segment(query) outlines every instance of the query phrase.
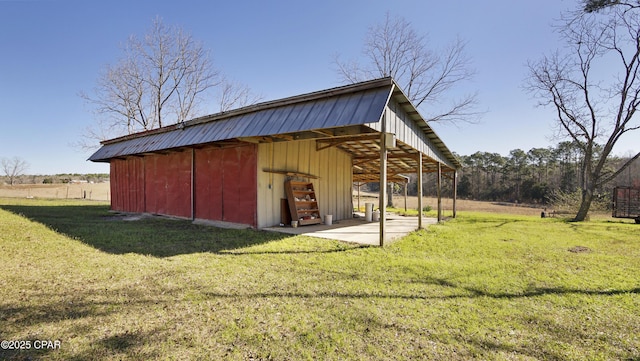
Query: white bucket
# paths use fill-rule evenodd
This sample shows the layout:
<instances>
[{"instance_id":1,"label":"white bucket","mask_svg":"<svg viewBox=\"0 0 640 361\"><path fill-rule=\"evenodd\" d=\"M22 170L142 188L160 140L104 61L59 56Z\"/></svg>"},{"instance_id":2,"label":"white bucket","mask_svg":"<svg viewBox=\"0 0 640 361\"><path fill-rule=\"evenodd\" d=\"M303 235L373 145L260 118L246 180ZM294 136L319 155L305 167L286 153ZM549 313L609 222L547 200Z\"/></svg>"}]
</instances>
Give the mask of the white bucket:
<instances>
[{"instance_id":1,"label":"white bucket","mask_svg":"<svg viewBox=\"0 0 640 361\"><path fill-rule=\"evenodd\" d=\"M380 219L380 211L378 210L376 210L373 214L372 220L375 222L378 222Z\"/></svg>"},{"instance_id":2,"label":"white bucket","mask_svg":"<svg viewBox=\"0 0 640 361\"><path fill-rule=\"evenodd\" d=\"M332 215L325 215L325 225L332 225Z\"/></svg>"},{"instance_id":3,"label":"white bucket","mask_svg":"<svg viewBox=\"0 0 640 361\"><path fill-rule=\"evenodd\" d=\"M365 203L365 221L367 222L371 222L372 220L373 206L375 205L372 203Z\"/></svg>"}]
</instances>

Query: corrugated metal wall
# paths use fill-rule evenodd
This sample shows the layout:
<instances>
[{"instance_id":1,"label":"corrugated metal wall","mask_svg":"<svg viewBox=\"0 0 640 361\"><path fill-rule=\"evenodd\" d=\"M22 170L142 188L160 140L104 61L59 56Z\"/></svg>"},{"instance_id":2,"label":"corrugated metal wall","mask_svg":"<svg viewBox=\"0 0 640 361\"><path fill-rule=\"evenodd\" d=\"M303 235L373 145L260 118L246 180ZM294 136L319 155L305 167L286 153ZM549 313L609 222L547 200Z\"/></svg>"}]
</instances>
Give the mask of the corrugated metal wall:
<instances>
[{"instance_id":1,"label":"corrugated metal wall","mask_svg":"<svg viewBox=\"0 0 640 361\"><path fill-rule=\"evenodd\" d=\"M284 187L285 175L263 171L263 169L285 170L316 175L320 179L308 179L313 182L316 190L321 216L332 213L334 221L352 217L352 163L350 155L334 147L318 151L314 140L306 141L280 142L258 145L258 185L258 228L276 225L280 223L280 200L286 198Z\"/></svg>"},{"instance_id":2,"label":"corrugated metal wall","mask_svg":"<svg viewBox=\"0 0 640 361\"><path fill-rule=\"evenodd\" d=\"M218 220L257 226L256 215L257 193L256 176L257 146L252 145L238 147L224 148L207 148L195 150L195 218L201 219Z\"/></svg>"},{"instance_id":3,"label":"corrugated metal wall","mask_svg":"<svg viewBox=\"0 0 640 361\"><path fill-rule=\"evenodd\" d=\"M111 160L111 206L113 210L130 212L159 214L190 218L224 221L257 226L257 182L256 178L257 162L257 146L252 144L247 146L228 148L210 147L196 150L186 149L182 151L147 155L143 157L132 157ZM195 175L192 188L192 161ZM195 196L192 206L192 192Z\"/></svg>"},{"instance_id":4,"label":"corrugated metal wall","mask_svg":"<svg viewBox=\"0 0 640 361\"><path fill-rule=\"evenodd\" d=\"M196 197L194 198L195 212L195 218L201 219L218 220L222 220L222 198L223 192L222 173L222 157L216 156L219 155L219 149L210 148L195 150L195 190Z\"/></svg>"},{"instance_id":5,"label":"corrugated metal wall","mask_svg":"<svg viewBox=\"0 0 640 361\"><path fill-rule=\"evenodd\" d=\"M166 154L155 154L144 156L145 172L145 191L146 205L145 212L156 214L169 215L183 217L191 217L191 151L184 151L180 152L173 152Z\"/></svg>"},{"instance_id":6,"label":"corrugated metal wall","mask_svg":"<svg viewBox=\"0 0 640 361\"><path fill-rule=\"evenodd\" d=\"M111 209L117 211L135 212L139 213L144 211L144 161L142 157L130 157L126 159L112 159L110 163L110 179L111 201Z\"/></svg>"}]
</instances>

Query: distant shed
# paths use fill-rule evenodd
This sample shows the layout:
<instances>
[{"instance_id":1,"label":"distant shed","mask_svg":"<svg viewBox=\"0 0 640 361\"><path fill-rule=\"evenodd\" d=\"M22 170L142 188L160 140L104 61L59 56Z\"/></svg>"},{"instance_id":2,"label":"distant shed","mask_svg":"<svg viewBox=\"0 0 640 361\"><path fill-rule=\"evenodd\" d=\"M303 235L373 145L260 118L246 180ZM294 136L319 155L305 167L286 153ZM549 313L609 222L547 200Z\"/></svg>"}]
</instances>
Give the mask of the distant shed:
<instances>
[{"instance_id":1,"label":"distant shed","mask_svg":"<svg viewBox=\"0 0 640 361\"><path fill-rule=\"evenodd\" d=\"M635 222L640 224L640 187L618 186L613 189L613 197L612 216L616 218L630 218L635 219Z\"/></svg>"},{"instance_id":2,"label":"distant shed","mask_svg":"<svg viewBox=\"0 0 640 361\"><path fill-rule=\"evenodd\" d=\"M458 160L435 133L391 78L374 80L263 103L239 109L198 118L179 124L108 140L89 159L96 162L109 162L111 169L111 209L119 211L152 213L188 218L238 223L258 228L280 224L282 199L286 197L283 183L290 176L306 179L315 184L320 215L332 214L334 220L352 218L352 186L353 182L405 181L401 174L413 173L438 172L438 186L442 175L449 175L455 186L456 170L461 166ZM380 187L381 205L386 196L386 187ZM384 213L381 220L381 245L384 238Z\"/></svg>"}]
</instances>

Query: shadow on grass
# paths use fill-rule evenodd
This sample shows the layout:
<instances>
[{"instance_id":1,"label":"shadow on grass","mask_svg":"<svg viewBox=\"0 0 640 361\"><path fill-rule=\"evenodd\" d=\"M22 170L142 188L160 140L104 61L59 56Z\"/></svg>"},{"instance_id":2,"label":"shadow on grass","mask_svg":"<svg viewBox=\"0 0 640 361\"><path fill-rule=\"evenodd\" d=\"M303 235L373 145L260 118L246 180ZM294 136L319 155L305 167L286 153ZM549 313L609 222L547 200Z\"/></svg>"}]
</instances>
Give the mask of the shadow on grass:
<instances>
[{"instance_id":1,"label":"shadow on grass","mask_svg":"<svg viewBox=\"0 0 640 361\"><path fill-rule=\"evenodd\" d=\"M640 287L626 290L589 290L562 288L537 288L518 293L499 293L501 292L494 293L471 288L463 288L478 296L500 299L506 299L526 297L534 297L548 295L576 294L594 296L610 296L624 294L640 294Z\"/></svg>"},{"instance_id":2,"label":"shadow on grass","mask_svg":"<svg viewBox=\"0 0 640 361\"><path fill-rule=\"evenodd\" d=\"M303 249L284 249L276 251L253 252L244 249L249 247L285 239L292 236L279 233L253 230L222 229L210 226L193 224L190 220L181 220L162 217L147 217L134 221L126 221L110 212L107 205L86 205L37 206L21 205L1 205L0 208L45 225L55 231L80 241L102 251L114 254L134 253L159 257L169 257L182 254L211 253L234 255L259 253L264 254L316 253L344 251L355 247L345 247L313 250Z\"/></svg>"},{"instance_id":3,"label":"shadow on grass","mask_svg":"<svg viewBox=\"0 0 640 361\"><path fill-rule=\"evenodd\" d=\"M487 292L477 292L464 288L460 289L469 290L472 294L430 295L418 295L412 294L404 295L400 293L340 292L322 292L312 293L290 292L261 292L245 294L233 294L205 292L206 296L212 298L228 298L233 299L237 298L250 299L277 298L288 298L311 299L327 298L350 299L381 299L414 300L453 299L483 297L500 299L509 298L509 299L535 297L550 294L556 295L571 294L577 294L593 296L610 296L624 294L640 294L640 288L625 290L608 290L604 291L594 290L554 289L548 289L534 290L530 292L516 293L498 293L494 294Z\"/></svg>"},{"instance_id":4,"label":"shadow on grass","mask_svg":"<svg viewBox=\"0 0 640 361\"><path fill-rule=\"evenodd\" d=\"M58 327L69 327L68 332L61 332L53 337L49 336L40 336L38 340L43 339L61 342L55 347L39 347L33 343L36 339L28 340L32 343L29 348L16 350L0 348L0 360L28 360L49 359L49 353L54 354L66 347L65 353L73 353L65 356L65 360L87 360L107 358L115 354L134 354L140 356L140 359L158 359L162 356L153 348L140 349L152 338L161 330L155 330L142 333L125 329L105 332L101 337L91 341L90 347L71 351L67 350L71 342L69 335L85 334L94 330L93 326L84 326L82 320L91 320L95 321L121 312L123 308L135 306L140 307L150 307L157 304L157 300L146 298L140 295L121 301L112 300L106 301L96 301L95 298L104 296L101 292L94 290L87 290L81 291L75 290L72 299L55 299L61 296L55 293L51 294L44 293L36 296L31 300L32 304L15 306L0 306L0 324L12 325L4 329L4 334L0 334L4 338L21 339L11 333L43 325L59 325L63 323L68 325ZM109 290L116 293L124 290ZM53 359L60 359L59 355Z\"/></svg>"},{"instance_id":5,"label":"shadow on grass","mask_svg":"<svg viewBox=\"0 0 640 361\"><path fill-rule=\"evenodd\" d=\"M137 331L131 332L127 330L113 335L106 336L94 341L91 348L69 358L70 361L79 361L104 358L111 358L115 355L119 354L130 355L134 355L138 359L145 359L149 360L156 359L161 359L162 355L154 348L144 346L149 344L151 339L158 334L162 330L158 330L143 332Z\"/></svg>"}]
</instances>

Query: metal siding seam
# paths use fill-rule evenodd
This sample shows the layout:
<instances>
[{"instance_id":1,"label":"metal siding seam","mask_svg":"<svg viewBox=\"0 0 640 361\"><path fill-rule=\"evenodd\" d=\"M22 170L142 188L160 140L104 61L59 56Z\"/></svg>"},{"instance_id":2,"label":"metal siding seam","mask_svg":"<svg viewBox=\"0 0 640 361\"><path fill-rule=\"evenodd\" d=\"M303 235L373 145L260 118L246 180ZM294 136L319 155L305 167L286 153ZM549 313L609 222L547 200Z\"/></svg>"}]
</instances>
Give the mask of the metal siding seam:
<instances>
[{"instance_id":1,"label":"metal siding seam","mask_svg":"<svg viewBox=\"0 0 640 361\"><path fill-rule=\"evenodd\" d=\"M269 109L265 111L264 119L256 115L256 119L251 123L256 127L248 129L253 129L248 132L248 135L258 136L266 134L270 134L265 130L269 128L270 119L274 116L275 110L274 109Z\"/></svg>"},{"instance_id":2,"label":"metal siding seam","mask_svg":"<svg viewBox=\"0 0 640 361\"><path fill-rule=\"evenodd\" d=\"M250 113L248 114L244 114L237 117L235 122L235 125L226 125L224 129L229 129L221 134L225 134L229 138L234 138L243 136L256 135L246 130L252 125L254 125L254 121L257 113ZM230 119L228 123L231 123Z\"/></svg>"},{"instance_id":3,"label":"metal siding seam","mask_svg":"<svg viewBox=\"0 0 640 361\"><path fill-rule=\"evenodd\" d=\"M261 134L264 135L279 134L286 133L298 130L295 123L295 119L291 119L290 116L292 110L292 106L286 106L288 107L278 108L274 114L273 119L270 123L270 127L266 134Z\"/></svg>"},{"instance_id":4,"label":"metal siding seam","mask_svg":"<svg viewBox=\"0 0 640 361\"><path fill-rule=\"evenodd\" d=\"M309 112L307 111L308 105L307 103L303 103L292 107L291 111L289 114L289 118L297 123L300 129L307 129L307 123L306 119Z\"/></svg>"},{"instance_id":5,"label":"metal siding seam","mask_svg":"<svg viewBox=\"0 0 640 361\"><path fill-rule=\"evenodd\" d=\"M348 125L357 124L356 117L357 113L356 112L360 103L362 100L364 93L353 93L355 94L350 94L344 107L342 111L338 117L336 117L336 126Z\"/></svg>"},{"instance_id":6,"label":"metal siding seam","mask_svg":"<svg viewBox=\"0 0 640 361\"><path fill-rule=\"evenodd\" d=\"M318 100L314 102L316 106L319 106L318 111L313 118L312 124L316 124L312 129L321 129L324 127L323 124L329 116L335 104L330 104L327 102L318 101Z\"/></svg>"},{"instance_id":7,"label":"metal siding seam","mask_svg":"<svg viewBox=\"0 0 640 361\"><path fill-rule=\"evenodd\" d=\"M340 118L348 103L348 99L345 99L345 96L339 96L338 98L332 101L328 100L324 100L329 103L333 103L330 113L326 117L324 122L322 122L318 128L331 128L337 126Z\"/></svg>"},{"instance_id":8,"label":"metal siding seam","mask_svg":"<svg viewBox=\"0 0 640 361\"><path fill-rule=\"evenodd\" d=\"M353 113L352 124L363 124L368 122L372 111L373 105L376 99L376 93L372 92L363 93L361 99Z\"/></svg>"}]
</instances>

